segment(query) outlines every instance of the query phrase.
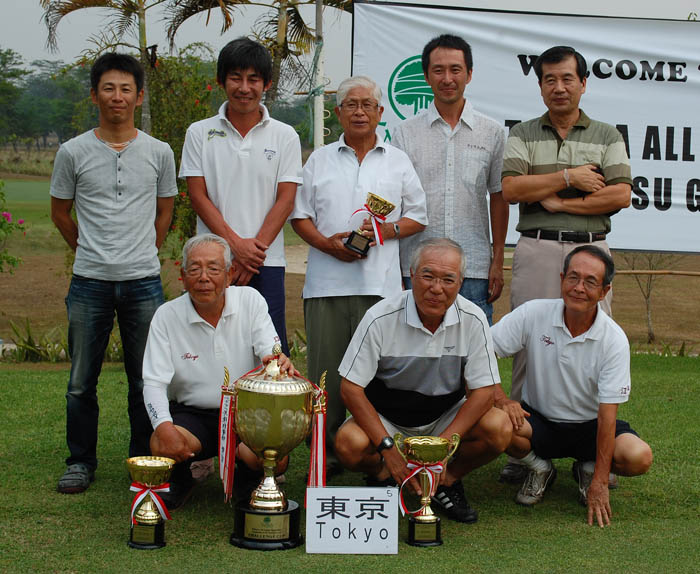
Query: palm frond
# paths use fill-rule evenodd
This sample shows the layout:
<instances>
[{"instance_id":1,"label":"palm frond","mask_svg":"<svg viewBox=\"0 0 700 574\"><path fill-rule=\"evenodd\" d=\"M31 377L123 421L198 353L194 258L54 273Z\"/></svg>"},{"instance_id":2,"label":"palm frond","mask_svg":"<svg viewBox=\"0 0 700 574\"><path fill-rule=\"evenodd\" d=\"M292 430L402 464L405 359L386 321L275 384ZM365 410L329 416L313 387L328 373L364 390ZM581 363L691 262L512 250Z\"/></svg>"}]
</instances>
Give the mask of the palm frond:
<instances>
[{"instance_id":1,"label":"palm frond","mask_svg":"<svg viewBox=\"0 0 700 574\"><path fill-rule=\"evenodd\" d=\"M207 11L207 17L205 25L208 25L212 10L219 9L223 18L221 34L228 30L234 23L234 12L243 5L250 4L252 0L178 0L174 3L166 8L164 19L167 25L167 34L170 50L174 48L175 36L180 26L188 19L203 12Z\"/></svg>"},{"instance_id":2,"label":"palm frond","mask_svg":"<svg viewBox=\"0 0 700 574\"><path fill-rule=\"evenodd\" d=\"M40 0L41 6L44 10L43 19L48 31L46 46L51 51L57 51L57 28L63 17L75 11L87 8L114 8L118 7L114 0Z\"/></svg>"}]
</instances>

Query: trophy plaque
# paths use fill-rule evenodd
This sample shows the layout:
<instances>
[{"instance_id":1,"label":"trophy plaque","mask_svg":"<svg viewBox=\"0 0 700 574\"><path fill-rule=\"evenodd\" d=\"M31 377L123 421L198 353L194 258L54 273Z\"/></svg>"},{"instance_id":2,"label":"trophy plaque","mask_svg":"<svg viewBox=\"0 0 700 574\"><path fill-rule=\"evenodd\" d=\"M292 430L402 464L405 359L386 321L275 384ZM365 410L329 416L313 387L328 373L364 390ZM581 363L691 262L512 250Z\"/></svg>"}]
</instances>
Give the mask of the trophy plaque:
<instances>
[{"instance_id":1,"label":"trophy plaque","mask_svg":"<svg viewBox=\"0 0 700 574\"><path fill-rule=\"evenodd\" d=\"M358 213L368 213L372 219L376 241L383 244L382 238L378 228L377 219L383 220L395 209L395 205L381 197L372 193L368 193L364 207L352 214L353 216ZM345 247L352 251L361 255L366 256L370 248L371 239L365 235L360 226L356 231L352 231L350 235L345 241Z\"/></svg>"},{"instance_id":2,"label":"trophy plaque","mask_svg":"<svg viewBox=\"0 0 700 574\"><path fill-rule=\"evenodd\" d=\"M300 534L300 508L296 502L287 499L275 480L275 468L278 462L304 440L311 430L314 414L319 405L315 403L316 390L310 382L300 377L281 374L275 358L263 370L244 375L232 385L223 387L223 393L233 395L233 425L238 436L263 462L264 478L251 495L250 500L238 501L235 508L234 531L230 539L231 544L244 548L260 550L279 550L293 548L301 544L303 540Z\"/></svg>"},{"instance_id":3,"label":"trophy plaque","mask_svg":"<svg viewBox=\"0 0 700 574\"><path fill-rule=\"evenodd\" d=\"M430 506L433 484L436 479L435 475L442 472L446 460L453 456L459 445L461 437L457 434L453 434L451 440L434 436L418 436L405 438L398 432L394 437L395 445L405 460L411 472L403 484L401 489L411 477L418 475L421 491L421 507L415 511L409 511L409 521L408 544L421 547L442 545L440 518L434 514ZM405 508L401 493L401 507L403 512Z\"/></svg>"},{"instance_id":4,"label":"trophy plaque","mask_svg":"<svg viewBox=\"0 0 700 574\"><path fill-rule=\"evenodd\" d=\"M156 456L139 456L127 459L126 463L132 480L131 490L137 493L132 503L131 516L131 529L128 544L131 548L142 549L157 549L165 546L164 524L170 517L166 506L157 493L170 490L167 482L174 464L175 460L169 458Z\"/></svg>"}]
</instances>

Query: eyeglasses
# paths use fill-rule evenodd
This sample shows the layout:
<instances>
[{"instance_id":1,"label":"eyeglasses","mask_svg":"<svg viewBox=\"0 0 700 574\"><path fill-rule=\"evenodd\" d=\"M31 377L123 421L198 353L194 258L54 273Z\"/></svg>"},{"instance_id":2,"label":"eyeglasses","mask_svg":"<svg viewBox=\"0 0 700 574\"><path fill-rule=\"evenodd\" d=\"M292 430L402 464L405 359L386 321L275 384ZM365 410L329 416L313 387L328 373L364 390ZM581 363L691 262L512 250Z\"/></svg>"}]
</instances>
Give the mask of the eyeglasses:
<instances>
[{"instance_id":1,"label":"eyeglasses","mask_svg":"<svg viewBox=\"0 0 700 574\"><path fill-rule=\"evenodd\" d=\"M574 273L569 273L564 277L564 281L567 285L572 287L578 285L580 281L584 280L583 281L584 286L586 290L590 291L594 291L598 289L602 286L602 283L599 283L590 278L582 279L578 274Z\"/></svg>"},{"instance_id":2,"label":"eyeglasses","mask_svg":"<svg viewBox=\"0 0 700 574\"><path fill-rule=\"evenodd\" d=\"M205 270L208 277L215 277L219 276L224 272L224 268L217 266L208 266L206 267L192 266L185 269L185 274L189 277L193 278L197 278L201 276Z\"/></svg>"},{"instance_id":3,"label":"eyeglasses","mask_svg":"<svg viewBox=\"0 0 700 574\"><path fill-rule=\"evenodd\" d=\"M342 102L339 107L351 113L356 112L361 106L362 112L369 113L377 109L379 105L376 101L366 100L360 102L353 100Z\"/></svg>"},{"instance_id":4,"label":"eyeglasses","mask_svg":"<svg viewBox=\"0 0 700 574\"><path fill-rule=\"evenodd\" d=\"M417 276L423 282L427 284L434 285L432 284L442 285L443 287L448 289L454 287L457 283L457 279L450 277L436 277L430 274L425 273Z\"/></svg>"}]
</instances>

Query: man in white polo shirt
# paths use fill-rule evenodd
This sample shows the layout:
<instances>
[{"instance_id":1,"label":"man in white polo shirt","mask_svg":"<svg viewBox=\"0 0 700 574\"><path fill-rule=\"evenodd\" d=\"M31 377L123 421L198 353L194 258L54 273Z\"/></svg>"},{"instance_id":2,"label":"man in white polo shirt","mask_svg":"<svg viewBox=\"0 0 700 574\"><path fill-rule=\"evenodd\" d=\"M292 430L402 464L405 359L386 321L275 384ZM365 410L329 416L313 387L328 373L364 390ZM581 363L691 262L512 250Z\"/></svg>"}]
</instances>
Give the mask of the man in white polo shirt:
<instances>
[{"instance_id":1,"label":"man in white polo shirt","mask_svg":"<svg viewBox=\"0 0 700 574\"><path fill-rule=\"evenodd\" d=\"M601 304L610 289L614 271L613 258L595 245L582 245L571 251L565 259L561 279L561 299L542 299L526 302L501 319L492 329L496 354L506 357L523 350L526 357L526 376L521 403L509 400L499 385L496 390L496 406L508 413L514 428L511 444L506 451L529 469L528 475L516 497L518 503L531 506L539 502L556 478L556 470L550 459L574 457L573 474L579 485L580 500L588 509L588 523L603 526L610 523L611 512L608 485L610 470L625 477L646 473L652 462L652 450L626 422L617 419L618 406L628 400L630 391L630 353L628 341L623 331L602 309Z\"/></svg>"},{"instance_id":2,"label":"man in white polo shirt","mask_svg":"<svg viewBox=\"0 0 700 574\"><path fill-rule=\"evenodd\" d=\"M315 151L305 164L302 183L291 218L294 229L310 246L303 296L307 341L308 374L314 382L327 370L327 445L333 445L337 430L345 419L345 407L339 397L340 379L337 369L355 330L367 309L383 298L401 292L398 238L409 236L423 229L427 223L424 193L417 175L405 153L379 140L375 132L382 115L381 91L374 81L364 75L345 79L338 87L336 112L344 131L339 141ZM374 193L395 205L394 210L377 225L384 244L376 239L365 257L343 245L352 230L350 216L365 204L368 193ZM327 473L331 476L342 469L330 447L327 453ZM365 219L366 233L373 237L373 226ZM355 229L364 219L356 216L352 220Z\"/></svg>"},{"instance_id":3,"label":"man in white polo shirt","mask_svg":"<svg viewBox=\"0 0 700 574\"><path fill-rule=\"evenodd\" d=\"M255 367L261 361L265 363L272 359L271 352L278 339L267 311L267 306L261 295L251 288L229 286L232 274L231 253L226 241L214 234L205 234L189 239L183 250L181 275L186 294L164 304L153 317L144 356L144 400L154 431L151 437L151 449L154 455L167 456L177 461L170 480L171 491L162 496L170 510L180 507L190 494L194 484L190 471L190 461L210 458L218 454L219 407L225 366L233 377L238 377ZM262 470L261 461L242 443L237 449L238 469L237 489L239 493L257 482ZM295 372L288 358L282 354L279 360L280 370ZM280 463L280 473L286 465L286 460Z\"/></svg>"},{"instance_id":4,"label":"man in white polo shirt","mask_svg":"<svg viewBox=\"0 0 700 574\"><path fill-rule=\"evenodd\" d=\"M493 392L500 379L487 319L480 308L458 294L466 264L466 258L460 246L452 240L435 238L423 241L416 249L411 264L412 289L384 300L369 309L356 331L340 366L342 397L351 415L338 432L335 447L341 462L350 470L367 472L371 484L403 483L409 472L391 438L397 431L406 436L433 435L449 438L456 432L461 438L459 449L440 477L433 501L453 520L469 523L477 520L477 512L468 505L461 479L469 472L501 454L511 440L512 426L508 416L501 410L493 408Z\"/></svg>"},{"instance_id":5,"label":"man in white polo shirt","mask_svg":"<svg viewBox=\"0 0 700 574\"><path fill-rule=\"evenodd\" d=\"M216 116L192 124L187 130L179 175L186 179L193 208L197 214L197 233L213 232L227 240L234 255L232 282L236 285L248 285L258 290L266 300L284 352L288 353L285 320L284 267L284 242L282 228L293 207L297 186L301 181L301 155L299 138L292 127L271 118L261 99L270 84L272 63L269 53L262 45L247 38L239 38L227 44L220 52L217 65L217 81L228 96Z\"/></svg>"}]
</instances>

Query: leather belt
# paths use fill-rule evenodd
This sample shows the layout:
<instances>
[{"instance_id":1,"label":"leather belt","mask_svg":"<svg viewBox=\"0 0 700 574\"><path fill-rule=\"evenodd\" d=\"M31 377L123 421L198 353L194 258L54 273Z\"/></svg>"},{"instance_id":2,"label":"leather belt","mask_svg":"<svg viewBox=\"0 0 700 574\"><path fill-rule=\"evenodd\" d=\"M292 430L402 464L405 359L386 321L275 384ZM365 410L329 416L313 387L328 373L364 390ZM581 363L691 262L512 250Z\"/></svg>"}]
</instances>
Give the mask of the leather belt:
<instances>
[{"instance_id":1,"label":"leather belt","mask_svg":"<svg viewBox=\"0 0 700 574\"><path fill-rule=\"evenodd\" d=\"M588 243L605 240L607 234L603 232L558 231L550 230L527 230L521 232L521 235L532 238L557 241L561 242Z\"/></svg>"}]
</instances>

